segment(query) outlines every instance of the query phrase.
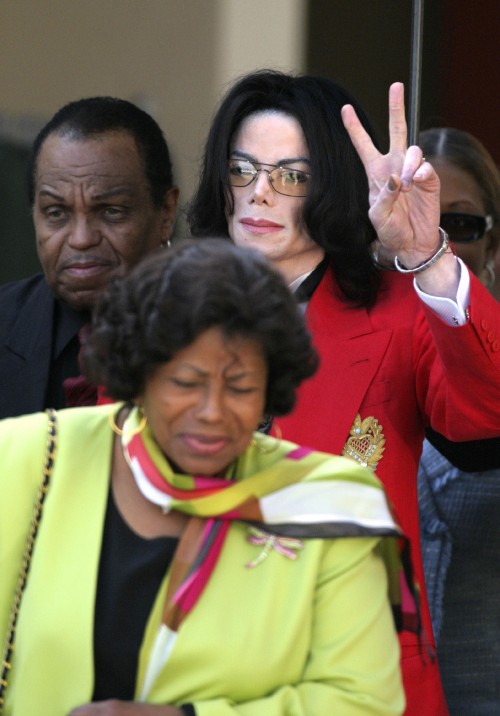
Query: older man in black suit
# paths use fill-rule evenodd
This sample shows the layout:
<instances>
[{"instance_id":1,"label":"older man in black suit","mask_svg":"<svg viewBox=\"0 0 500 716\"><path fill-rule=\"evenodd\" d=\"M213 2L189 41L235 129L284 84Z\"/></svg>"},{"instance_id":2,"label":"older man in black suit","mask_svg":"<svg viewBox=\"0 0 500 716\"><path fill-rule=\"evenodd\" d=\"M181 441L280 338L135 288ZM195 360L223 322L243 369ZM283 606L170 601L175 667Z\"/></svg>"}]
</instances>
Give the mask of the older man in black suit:
<instances>
[{"instance_id":1,"label":"older man in black suit","mask_svg":"<svg viewBox=\"0 0 500 716\"><path fill-rule=\"evenodd\" d=\"M94 97L72 102L59 110L39 134L34 143L29 174L29 196L32 207L38 253L44 273L4 285L0 289L0 418L41 410L96 402L96 392L81 378L78 357L82 338L96 299L110 280L125 273L146 254L170 242L180 190L173 183L169 151L161 130L151 116L128 101L106 97Z\"/></svg>"}]
</instances>

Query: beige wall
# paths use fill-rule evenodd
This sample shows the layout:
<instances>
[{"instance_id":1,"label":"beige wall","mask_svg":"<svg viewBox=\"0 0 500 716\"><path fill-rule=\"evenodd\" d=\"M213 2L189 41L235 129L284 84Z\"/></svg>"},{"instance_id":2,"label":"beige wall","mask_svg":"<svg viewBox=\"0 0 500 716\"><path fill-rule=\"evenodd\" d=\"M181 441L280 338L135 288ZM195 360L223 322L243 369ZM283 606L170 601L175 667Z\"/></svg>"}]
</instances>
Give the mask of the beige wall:
<instances>
[{"instance_id":1,"label":"beige wall","mask_svg":"<svg viewBox=\"0 0 500 716\"><path fill-rule=\"evenodd\" d=\"M304 0L3 0L0 4L0 113L10 115L35 114L47 119L64 103L83 96L110 94L135 101L153 114L164 130L172 150L175 172L185 202L195 183L200 152L214 106L227 84L238 74L258 67L273 66L285 69L303 69L306 4Z\"/></svg>"}]
</instances>

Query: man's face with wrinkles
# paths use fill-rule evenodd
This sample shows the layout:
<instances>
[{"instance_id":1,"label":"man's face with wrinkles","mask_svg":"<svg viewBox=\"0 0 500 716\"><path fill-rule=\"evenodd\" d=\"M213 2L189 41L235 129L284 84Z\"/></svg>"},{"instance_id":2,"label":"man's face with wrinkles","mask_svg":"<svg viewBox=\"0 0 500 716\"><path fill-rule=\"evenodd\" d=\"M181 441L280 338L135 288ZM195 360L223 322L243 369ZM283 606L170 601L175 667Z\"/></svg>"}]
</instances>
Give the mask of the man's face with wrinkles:
<instances>
[{"instance_id":1,"label":"man's face with wrinkles","mask_svg":"<svg viewBox=\"0 0 500 716\"><path fill-rule=\"evenodd\" d=\"M91 309L100 293L115 276L124 274L146 254L155 249L169 236L174 219L176 200L167 192L165 204L158 209L154 206L142 159L132 135L125 131L112 131L95 137L74 139L68 136L49 135L41 147L36 167L33 213L38 253L49 285L56 295L77 310Z\"/></svg>"}]
</instances>

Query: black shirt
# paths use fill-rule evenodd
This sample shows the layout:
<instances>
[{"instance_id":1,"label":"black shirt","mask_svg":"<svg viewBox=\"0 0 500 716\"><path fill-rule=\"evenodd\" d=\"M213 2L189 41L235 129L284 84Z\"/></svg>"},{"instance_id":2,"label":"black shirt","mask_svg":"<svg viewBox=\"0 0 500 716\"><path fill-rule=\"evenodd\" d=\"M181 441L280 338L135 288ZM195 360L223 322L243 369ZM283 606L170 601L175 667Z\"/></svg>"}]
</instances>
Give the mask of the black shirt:
<instances>
[{"instance_id":1,"label":"black shirt","mask_svg":"<svg viewBox=\"0 0 500 716\"><path fill-rule=\"evenodd\" d=\"M91 319L87 312L78 312L62 302L56 300L53 319L54 331L50 367L50 372L48 378L45 406L58 409L66 407L63 383L66 378L80 375L80 369L78 361L80 346L78 335L79 330Z\"/></svg>"},{"instance_id":2,"label":"black shirt","mask_svg":"<svg viewBox=\"0 0 500 716\"><path fill-rule=\"evenodd\" d=\"M93 697L94 701L109 699L133 700L134 696L139 652L147 620L161 583L172 560L178 540L172 537L144 538L135 533L125 522L117 509L110 490L107 507L99 568L95 611L94 634L95 683Z\"/></svg>"}]
</instances>

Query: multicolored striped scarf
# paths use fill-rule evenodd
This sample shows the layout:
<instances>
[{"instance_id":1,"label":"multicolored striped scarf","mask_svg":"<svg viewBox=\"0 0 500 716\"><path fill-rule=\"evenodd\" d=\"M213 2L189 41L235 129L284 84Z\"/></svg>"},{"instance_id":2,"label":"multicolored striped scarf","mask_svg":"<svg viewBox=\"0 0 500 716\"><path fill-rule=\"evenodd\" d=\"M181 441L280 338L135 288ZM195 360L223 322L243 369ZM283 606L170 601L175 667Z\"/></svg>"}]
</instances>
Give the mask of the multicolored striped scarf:
<instances>
[{"instance_id":1,"label":"multicolored striped scarf","mask_svg":"<svg viewBox=\"0 0 500 716\"><path fill-rule=\"evenodd\" d=\"M181 624L196 605L216 566L228 530L233 520L243 521L262 530L261 534L294 541L311 538L378 536L400 538L402 534L391 513L381 484L372 472L343 457L335 457L307 449L259 433L246 451L228 470L224 477L175 474L147 426L139 433L140 416L135 407L128 416L123 427L122 444L125 457L142 494L166 513L173 509L189 515L190 519L179 542L171 569L162 622L151 657L141 697L145 699L158 674L168 660ZM389 576L391 602L399 612L406 603L406 611L416 615L412 592L401 578L398 539L383 540L383 550Z\"/></svg>"}]
</instances>

